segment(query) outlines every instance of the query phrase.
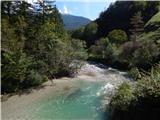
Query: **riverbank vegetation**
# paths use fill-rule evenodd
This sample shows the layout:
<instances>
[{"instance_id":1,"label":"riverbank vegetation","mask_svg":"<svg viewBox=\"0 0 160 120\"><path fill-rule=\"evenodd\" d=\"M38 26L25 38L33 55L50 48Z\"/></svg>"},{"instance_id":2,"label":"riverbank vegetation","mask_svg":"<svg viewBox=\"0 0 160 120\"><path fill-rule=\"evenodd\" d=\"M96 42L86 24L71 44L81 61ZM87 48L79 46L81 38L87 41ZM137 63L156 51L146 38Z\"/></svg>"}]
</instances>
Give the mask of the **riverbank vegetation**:
<instances>
[{"instance_id":1,"label":"riverbank vegetation","mask_svg":"<svg viewBox=\"0 0 160 120\"><path fill-rule=\"evenodd\" d=\"M13 1L15 2L7 1L3 1L1 5L3 6L1 11L2 15L2 50L1 48L2 56L2 77L1 81L2 89L2 93L15 92L28 88L32 86L39 85L49 79L53 79L56 77L73 74L76 69L80 66L78 60L85 60L87 57L86 50L84 49L85 45L85 42L76 39L72 39L63 28L63 23L61 19L60 14L57 9L55 5L51 5L51 3L38 3L40 9L33 9L32 5L27 3L23 1ZM73 66L71 66L71 63L74 63L74 60L77 63Z\"/></svg>"},{"instance_id":2,"label":"riverbank vegetation","mask_svg":"<svg viewBox=\"0 0 160 120\"><path fill-rule=\"evenodd\" d=\"M145 120L143 119L152 120L157 120L159 119L160 107L160 66L159 64L154 66L153 66L150 71L146 72L140 72L141 78L137 79L137 80L134 84L134 86L127 83L123 83L119 88L117 92L112 99L112 100L110 104L110 108L111 120L129 120L127 119L134 120Z\"/></svg>"}]
</instances>

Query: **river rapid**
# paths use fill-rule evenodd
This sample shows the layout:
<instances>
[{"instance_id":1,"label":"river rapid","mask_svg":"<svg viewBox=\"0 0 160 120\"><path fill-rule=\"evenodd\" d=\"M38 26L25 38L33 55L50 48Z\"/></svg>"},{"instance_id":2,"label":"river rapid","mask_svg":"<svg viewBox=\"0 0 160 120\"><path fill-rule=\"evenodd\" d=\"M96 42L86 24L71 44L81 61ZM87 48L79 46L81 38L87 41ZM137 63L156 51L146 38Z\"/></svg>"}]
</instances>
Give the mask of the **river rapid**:
<instances>
[{"instance_id":1,"label":"river rapid","mask_svg":"<svg viewBox=\"0 0 160 120\"><path fill-rule=\"evenodd\" d=\"M106 110L108 105L111 98L114 94L118 86L125 81L131 81L126 72L122 72L112 68L105 66L101 64L89 63L85 63L79 71L77 77L73 78L63 78L54 80L54 85L51 86L50 82L45 83L42 88L37 89L33 90L28 93L20 95L15 95L11 97L6 101L2 102L2 119L5 120L108 120L108 116Z\"/></svg>"}]
</instances>

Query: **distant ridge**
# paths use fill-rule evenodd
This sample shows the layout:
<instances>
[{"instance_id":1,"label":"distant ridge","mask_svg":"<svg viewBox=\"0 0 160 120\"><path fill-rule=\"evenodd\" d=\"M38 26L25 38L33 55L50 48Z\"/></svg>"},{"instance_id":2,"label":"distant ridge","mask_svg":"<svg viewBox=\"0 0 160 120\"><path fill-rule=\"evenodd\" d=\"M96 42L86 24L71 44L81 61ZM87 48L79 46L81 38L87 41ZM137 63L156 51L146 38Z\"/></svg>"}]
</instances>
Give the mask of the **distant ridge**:
<instances>
[{"instance_id":1,"label":"distant ridge","mask_svg":"<svg viewBox=\"0 0 160 120\"><path fill-rule=\"evenodd\" d=\"M61 14L62 16L63 21L65 29L68 30L73 30L79 28L79 27L87 24L91 22L91 20L87 18L79 16L77 16L66 14Z\"/></svg>"}]
</instances>

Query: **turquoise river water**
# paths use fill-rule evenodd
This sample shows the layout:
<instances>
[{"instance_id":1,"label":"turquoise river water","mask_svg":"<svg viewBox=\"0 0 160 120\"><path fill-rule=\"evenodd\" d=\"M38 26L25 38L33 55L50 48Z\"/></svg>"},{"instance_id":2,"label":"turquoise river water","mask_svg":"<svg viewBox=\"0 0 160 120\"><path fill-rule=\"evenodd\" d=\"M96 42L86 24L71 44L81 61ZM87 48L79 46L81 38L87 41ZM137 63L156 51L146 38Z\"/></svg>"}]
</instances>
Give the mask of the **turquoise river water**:
<instances>
[{"instance_id":1,"label":"turquoise river water","mask_svg":"<svg viewBox=\"0 0 160 120\"><path fill-rule=\"evenodd\" d=\"M65 94L57 96L49 96L43 100L33 105L31 109L34 110L31 114L30 113L32 119L41 120L39 119L46 120L103 120L105 119L106 120L107 115L102 111L101 106L101 96L99 96L95 93L99 92L103 85L104 85L103 82L85 82L79 81L79 83L74 82L76 83L74 84L80 84L81 87L73 92L69 94Z\"/></svg>"},{"instance_id":2,"label":"turquoise river water","mask_svg":"<svg viewBox=\"0 0 160 120\"><path fill-rule=\"evenodd\" d=\"M32 94L19 96L15 96L11 97L8 101L2 102L2 118L5 120L108 120L108 116L106 112L106 107L110 99L114 92L116 87L124 81L129 80L129 79L125 77L126 73L118 71L114 69L110 68L100 68L95 65L91 64L85 64L82 68L77 78L65 80L65 81L57 80L56 85L51 87L47 87L48 90L42 88L41 90L33 92ZM67 85L72 87L66 87ZM62 88L63 85L66 88ZM56 93L56 87L58 91Z\"/></svg>"}]
</instances>

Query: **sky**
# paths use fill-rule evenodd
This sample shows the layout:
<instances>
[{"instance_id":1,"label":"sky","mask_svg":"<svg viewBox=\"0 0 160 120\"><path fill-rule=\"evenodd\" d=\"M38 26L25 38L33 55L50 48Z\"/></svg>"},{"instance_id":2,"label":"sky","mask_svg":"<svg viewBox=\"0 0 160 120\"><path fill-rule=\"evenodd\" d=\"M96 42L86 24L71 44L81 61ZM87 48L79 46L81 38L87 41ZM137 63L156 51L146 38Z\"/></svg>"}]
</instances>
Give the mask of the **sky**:
<instances>
[{"instance_id":1,"label":"sky","mask_svg":"<svg viewBox=\"0 0 160 120\"><path fill-rule=\"evenodd\" d=\"M114 0L56 0L56 5L60 12L64 14L69 14L78 16L82 16L90 19L93 20L99 17L99 15L102 11L106 10L111 3L112 2L116 1Z\"/></svg>"},{"instance_id":2,"label":"sky","mask_svg":"<svg viewBox=\"0 0 160 120\"><path fill-rule=\"evenodd\" d=\"M77 16L81 16L91 19L89 20L94 20L99 17L100 13L108 8L109 5L113 2L115 2L115 0L54 0L56 1L55 3L60 13L67 14L69 14ZM28 0L31 4L32 2L33 1L35 2L36 0Z\"/></svg>"}]
</instances>

